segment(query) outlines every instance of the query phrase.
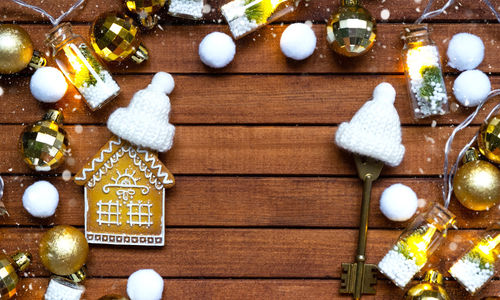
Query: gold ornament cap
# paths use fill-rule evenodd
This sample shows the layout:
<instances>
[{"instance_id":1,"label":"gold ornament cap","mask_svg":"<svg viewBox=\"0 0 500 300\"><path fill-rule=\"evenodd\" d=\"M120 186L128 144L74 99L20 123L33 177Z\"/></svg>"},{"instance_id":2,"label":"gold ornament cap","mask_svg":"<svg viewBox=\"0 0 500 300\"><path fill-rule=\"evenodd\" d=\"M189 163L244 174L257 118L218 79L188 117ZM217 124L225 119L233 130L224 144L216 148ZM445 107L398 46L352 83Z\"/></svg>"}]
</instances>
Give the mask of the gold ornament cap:
<instances>
[{"instance_id":1,"label":"gold ornament cap","mask_svg":"<svg viewBox=\"0 0 500 300\"><path fill-rule=\"evenodd\" d=\"M443 277L438 271L432 270L426 271L426 273L423 281L409 289L405 295L403 299L408 300L450 300L450 299L446 291L442 286L443 282Z\"/></svg>"},{"instance_id":2,"label":"gold ornament cap","mask_svg":"<svg viewBox=\"0 0 500 300\"><path fill-rule=\"evenodd\" d=\"M443 277L441 273L435 270L430 270L426 272L424 277L424 281L441 285L443 284Z\"/></svg>"},{"instance_id":3,"label":"gold ornament cap","mask_svg":"<svg viewBox=\"0 0 500 300\"><path fill-rule=\"evenodd\" d=\"M129 300L129 298L120 295L114 294L109 294L111 295L106 295L99 298L98 300Z\"/></svg>"},{"instance_id":4,"label":"gold ornament cap","mask_svg":"<svg viewBox=\"0 0 500 300\"><path fill-rule=\"evenodd\" d=\"M64 118L62 112L58 110L53 109L49 109L42 118L42 120L51 121L55 122L56 124L61 125L63 122Z\"/></svg>"},{"instance_id":5,"label":"gold ornament cap","mask_svg":"<svg viewBox=\"0 0 500 300\"><path fill-rule=\"evenodd\" d=\"M32 257L30 253L28 252L23 252L19 251L12 255L11 257L15 265L19 271L24 271L30 264L32 260Z\"/></svg>"},{"instance_id":6,"label":"gold ornament cap","mask_svg":"<svg viewBox=\"0 0 500 300\"><path fill-rule=\"evenodd\" d=\"M463 164L470 162L479 160L479 154L478 150L473 147L470 147L465 153L463 158L462 161Z\"/></svg>"}]
</instances>

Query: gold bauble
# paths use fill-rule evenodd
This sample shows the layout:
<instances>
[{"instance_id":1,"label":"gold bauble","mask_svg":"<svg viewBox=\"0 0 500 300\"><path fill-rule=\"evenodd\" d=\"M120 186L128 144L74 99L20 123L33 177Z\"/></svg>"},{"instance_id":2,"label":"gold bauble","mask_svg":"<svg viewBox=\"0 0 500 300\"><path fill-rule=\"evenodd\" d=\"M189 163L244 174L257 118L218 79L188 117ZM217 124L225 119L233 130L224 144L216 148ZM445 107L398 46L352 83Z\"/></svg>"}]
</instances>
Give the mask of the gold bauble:
<instances>
[{"instance_id":1,"label":"gold bauble","mask_svg":"<svg viewBox=\"0 0 500 300\"><path fill-rule=\"evenodd\" d=\"M327 40L332 50L341 55L349 57L353 57L361 55L365 53L371 49L375 41L376 35L376 21L368 11L359 4L358 0L340 0L340 7L338 11L332 15L326 27Z\"/></svg>"},{"instance_id":2,"label":"gold bauble","mask_svg":"<svg viewBox=\"0 0 500 300\"><path fill-rule=\"evenodd\" d=\"M129 300L129 298L119 295L113 294L111 295L106 295L102 297L101 297L97 300Z\"/></svg>"},{"instance_id":3,"label":"gold bauble","mask_svg":"<svg viewBox=\"0 0 500 300\"><path fill-rule=\"evenodd\" d=\"M450 300L450 299L446 291L443 287L443 276L439 272L432 270L426 272L424 279L418 284L409 289L403 298L405 300Z\"/></svg>"},{"instance_id":4,"label":"gold bauble","mask_svg":"<svg viewBox=\"0 0 500 300\"><path fill-rule=\"evenodd\" d=\"M96 53L103 59L110 62L115 61L122 61L130 57L135 63L140 63L148 59L148 51L140 42L137 37L138 33L138 28L132 18L116 13L106 13L97 18L93 23L90 30L90 38L91 44Z\"/></svg>"},{"instance_id":5,"label":"gold bauble","mask_svg":"<svg viewBox=\"0 0 500 300\"><path fill-rule=\"evenodd\" d=\"M486 161L480 160L475 160L466 163L459 168L456 173L453 182L454 194L461 204L472 210L479 211L487 210L488 209L500 202L500 171L497 167Z\"/></svg>"},{"instance_id":6,"label":"gold bauble","mask_svg":"<svg viewBox=\"0 0 500 300\"><path fill-rule=\"evenodd\" d=\"M500 115L492 117L484 123L482 125L479 130L478 143L479 150L486 158L495 163L500 164Z\"/></svg>"},{"instance_id":7,"label":"gold bauble","mask_svg":"<svg viewBox=\"0 0 500 300\"><path fill-rule=\"evenodd\" d=\"M43 119L31 125L27 126L21 135L19 148L26 164L31 168L37 171L49 171L58 167L64 160L68 144L66 133L61 126L63 118L62 113L56 110L50 110L44 115Z\"/></svg>"},{"instance_id":8,"label":"gold bauble","mask_svg":"<svg viewBox=\"0 0 500 300\"><path fill-rule=\"evenodd\" d=\"M19 278L16 272L22 271L26 269L29 265L31 261L31 255L26 252L18 252L10 257L10 258L0 253L0 299L9 299L13 297L16 293L17 285L19 281Z\"/></svg>"},{"instance_id":9,"label":"gold bauble","mask_svg":"<svg viewBox=\"0 0 500 300\"><path fill-rule=\"evenodd\" d=\"M147 29L152 29L157 23L159 19L158 13L164 6L167 0L125 0L125 4L128 10L133 13L137 15L142 26L143 26Z\"/></svg>"},{"instance_id":10,"label":"gold bauble","mask_svg":"<svg viewBox=\"0 0 500 300\"><path fill-rule=\"evenodd\" d=\"M9 74L19 72L28 66L33 56L33 45L30 37L27 32L18 25L10 24L0 24L0 74Z\"/></svg>"},{"instance_id":11,"label":"gold bauble","mask_svg":"<svg viewBox=\"0 0 500 300\"><path fill-rule=\"evenodd\" d=\"M83 233L74 227L66 225L59 225L47 231L42 237L39 249L39 253L42 264L51 272L58 275L65 276L70 275L80 270L84 265L87 259L89 248L87 241Z\"/></svg>"}]
</instances>

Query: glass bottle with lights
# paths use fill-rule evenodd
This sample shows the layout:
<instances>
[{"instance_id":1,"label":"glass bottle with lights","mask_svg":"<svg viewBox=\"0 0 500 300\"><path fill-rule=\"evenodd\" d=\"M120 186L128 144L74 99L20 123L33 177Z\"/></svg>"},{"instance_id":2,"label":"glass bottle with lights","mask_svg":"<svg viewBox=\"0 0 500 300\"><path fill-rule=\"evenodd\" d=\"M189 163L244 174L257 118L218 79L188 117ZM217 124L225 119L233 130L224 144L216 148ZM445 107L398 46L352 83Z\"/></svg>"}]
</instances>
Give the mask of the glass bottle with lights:
<instances>
[{"instance_id":1,"label":"glass bottle with lights","mask_svg":"<svg viewBox=\"0 0 500 300\"><path fill-rule=\"evenodd\" d=\"M402 38L405 42L403 49L403 61L410 99L411 99L415 118L419 119L435 115L443 115L449 112L448 98L443 76L439 52L437 47L434 42L430 39L427 25L416 25L405 28Z\"/></svg>"},{"instance_id":2,"label":"glass bottle with lights","mask_svg":"<svg viewBox=\"0 0 500 300\"><path fill-rule=\"evenodd\" d=\"M82 37L73 33L70 23L62 23L47 34L46 44L52 48L51 54L60 69L69 81L75 86L82 96L91 110L97 110L120 93L120 88L109 72L103 66L92 53L90 48L85 42Z\"/></svg>"},{"instance_id":3,"label":"glass bottle with lights","mask_svg":"<svg viewBox=\"0 0 500 300\"><path fill-rule=\"evenodd\" d=\"M477 238L473 246L466 251L452 266L449 270L449 272L469 293L474 294L476 293L491 280L500 264L500 221L497 221L494 225L489 228Z\"/></svg>"},{"instance_id":4,"label":"glass bottle with lights","mask_svg":"<svg viewBox=\"0 0 500 300\"><path fill-rule=\"evenodd\" d=\"M267 24L272 22L293 11L298 7L300 0L234 0L220 7L222 14L226 20L235 39L238 39L254 31Z\"/></svg>"},{"instance_id":5,"label":"glass bottle with lights","mask_svg":"<svg viewBox=\"0 0 500 300\"><path fill-rule=\"evenodd\" d=\"M24 271L29 265L31 261L31 255L26 252L18 252L13 255L9 257L2 254L0 256L0 299L10 299L16 294L17 290L17 285L19 281L19 278L16 272Z\"/></svg>"},{"instance_id":6,"label":"glass bottle with lights","mask_svg":"<svg viewBox=\"0 0 500 300\"><path fill-rule=\"evenodd\" d=\"M439 204L435 204L427 213L418 215L403 232L378 265L379 270L396 284L399 288L404 288L419 271L423 268L434 251L440 246L446 235L448 228L454 224L455 220L455 215Z\"/></svg>"}]
</instances>

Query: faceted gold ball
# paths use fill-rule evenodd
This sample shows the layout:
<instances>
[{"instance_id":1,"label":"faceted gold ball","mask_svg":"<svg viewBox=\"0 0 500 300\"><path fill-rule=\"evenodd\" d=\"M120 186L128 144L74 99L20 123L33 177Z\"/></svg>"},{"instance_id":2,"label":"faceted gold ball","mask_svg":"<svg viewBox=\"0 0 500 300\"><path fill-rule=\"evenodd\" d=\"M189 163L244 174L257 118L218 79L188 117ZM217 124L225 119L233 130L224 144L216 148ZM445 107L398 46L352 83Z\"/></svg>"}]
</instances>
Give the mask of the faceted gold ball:
<instances>
[{"instance_id":1,"label":"faceted gold ball","mask_svg":"<svg viewBox=\"0 0 500 300\"><path fill-rule=\"evenodd\" d=\"M362 55L371 49L374 44L376 36L376 24L375 20L369 12L363 7L353 0L343 0L345 5L341 5L338 11L331 16L326 28L326 37L331 49L338 54L348 57L354 57Z\"/></svg>"},{"instance_id":2,"label":"faceted gold ball","mask_svg":"<svg viewBox=\"0 0 500 300\"><path fill-rule=\"evenodd\" d=\"M494 206L500 202L500 170L492 164L486 161L478 160L466 163L459 168L454 177L453 184L454 193L458 201L463 205L469 209L477 211L481 211L486 210Z\"/></svg>"},{"instance_id":3,"label":"faceted gold ball","mask_svg":"<svg viewBox=\"0 0 500 300\"><path fill-rule=\"evenodd\" d=\"M43 236L40 243L39 253L42 264L51 272L58 275L65 276L75 273L83 267L87 259L89 248L87 241L83 233L74 227L66 225L60 225L48 230Z\"/></svg>"},{"instance_id":4,"label":"faceted gold ball","mask_svg":"<svg viewBox=\"0 0 500 300\"><path fill-rule=\"evenodd\" d=\"M143 26L147 29L151 29L157 24L159 17L157 14L164 6L167 0L125 0L125 4L128 10L133 13L137 15L142 26Z\"/></svg>"},{"instance_id":5,"label":"faceted gold ball","mask_svg":"<svg viewBox=\"0 0 500 300\"><path fill-rule=\"evenodd\" d=\"M500 115L492 117L484 123L480 127L478 139L478 147L481 154L491 161L495 163L500 164Z\"/></svg>"},{"instance_id":6,"label":"faceted gold ball","mask_svg":"<svg viewBox=\"0 0 500 300\"><path fill-rule=\"evenodd\" d=\"M8 24L0 24L0 74L9 74L18 72L27 67L30 62L33 55L33 45L30 37L27 32L18 25Z\"/></svg>"},{"instance_id":7,"label":"faceted gold ball","mask_svg":"<svg viewBox=\"0 0 500 300\"><path fill-rule=\"evenodd\" d=\"M98 55L105 60L110 62L115 61L122 61L132 56L133 60L139 63L147 59L147 52L143 53L144 48L140 43L137 37L139 30L132 18L116 13L106 13L97 18L91 26L90 35L91 44Z\"/></svg>"}]
</instances>

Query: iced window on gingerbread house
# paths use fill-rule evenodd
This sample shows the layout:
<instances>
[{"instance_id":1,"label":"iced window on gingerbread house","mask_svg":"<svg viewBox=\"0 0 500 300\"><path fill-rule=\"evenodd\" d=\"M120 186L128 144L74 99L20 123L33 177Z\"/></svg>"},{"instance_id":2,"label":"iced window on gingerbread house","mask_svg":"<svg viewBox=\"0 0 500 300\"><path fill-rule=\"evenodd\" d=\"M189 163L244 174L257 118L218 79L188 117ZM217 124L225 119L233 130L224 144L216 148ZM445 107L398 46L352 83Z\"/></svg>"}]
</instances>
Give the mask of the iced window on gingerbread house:
<instances>
[{"instance_id":1,"label":"iced window on gingerbread house","mask_svg":"<svg viewBox=\"0 0 500 300\"><path fill-rule=\"evenodd\" d=\"M98 217L97 222L100 226L104 224L109 226L114 225L121 225L120 219L121 211L120 209L121 205L118 200L114 201L112 200L105 202L100 199L97 203L98 208L97 213Z\"/></svg>"},{"instance_id":2,"label":"iced window on gingerbread house","mask_svg":"<svg viewBox=\"0 0 500 300\"><path fill-rule=\"evenodd\" d=\"M127 203L128 210L127 215L130 219L126 221L131 227L135 225L142 226L150 227L153 223L151 219L153 215L151 211L152 204L148 201L147 203L140 203L142 202L137 203L131 202Z\"/></svg>"}]
</instances>

